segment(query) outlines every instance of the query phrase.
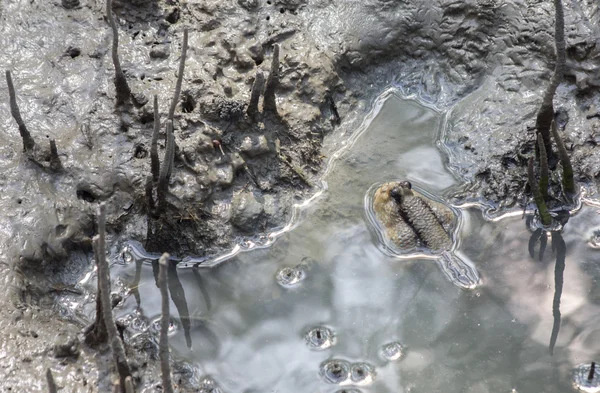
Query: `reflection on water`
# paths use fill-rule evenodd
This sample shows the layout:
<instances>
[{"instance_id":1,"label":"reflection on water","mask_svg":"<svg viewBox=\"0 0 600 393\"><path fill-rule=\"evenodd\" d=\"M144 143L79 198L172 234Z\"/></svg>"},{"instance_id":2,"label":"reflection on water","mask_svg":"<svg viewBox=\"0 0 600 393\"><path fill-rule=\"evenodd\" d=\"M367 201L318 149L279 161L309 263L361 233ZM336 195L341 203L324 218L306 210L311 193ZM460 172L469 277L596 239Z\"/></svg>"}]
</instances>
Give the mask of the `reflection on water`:
<instances>
[{"instance_id":1,"label":"reflection on water","mask_svg":"<svg viewBox=\"0 0 600 393\"><path fill-rule=\"evenodd\" d=\"M212 378L223 392L420 392L567 392L584 383L597 383L598 377L579 383L577 367L599 357L600 345L600 271L597 252L588 241L600 227L598 209L585 205L560 232L551 233L552 250L545 250L546 233L534 233L534 242L529 241L532 232L520 217L509 215L493 222L486 219L478 208L460 208L462 218L456 236L456 254L472 262L485 278L483 285L472 291L461 290L442 275L433 259L422 257L403 259L387 253L368 223L363 201L368 189L376 182L404 178L438 198L446 199L459 185L443 165L444 159L434 144L442 117L432 110L388 92L377 104L377 114L366 130L334 164L327 176L328 189L317 201L301 211L299 223L292 231L282 234L271 247L241 253L212 268L178 269L169 287L178 315L173 316L181 328L170 339L174 357L192 362L198 375ZM115 312L133 328L142 331L160 314L160 299L152 269L152 257L129 250L136 263L119 263L112 267L118 283L133 290ZM538 250L537 258L530 258L528 250Z\"/></svg>"}]
</instances>

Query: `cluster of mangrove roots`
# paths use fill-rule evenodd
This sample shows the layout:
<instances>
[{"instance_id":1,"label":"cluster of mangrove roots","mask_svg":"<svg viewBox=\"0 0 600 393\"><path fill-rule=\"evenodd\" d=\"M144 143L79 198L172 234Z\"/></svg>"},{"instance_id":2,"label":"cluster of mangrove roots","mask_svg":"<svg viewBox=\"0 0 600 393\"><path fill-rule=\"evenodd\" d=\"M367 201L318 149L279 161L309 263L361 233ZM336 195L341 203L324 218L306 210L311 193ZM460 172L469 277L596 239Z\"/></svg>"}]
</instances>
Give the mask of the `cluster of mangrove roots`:
<instances>
[{"instance_id":1,"label":"cluster of mangrove roots","mask_svg":"<svg viewBox=\"0 0 600 393\"><path fill-rule=\"evenodd\" d=\"M263 111L277 114L277 109L275 95L275 90L279 82L279 45L273 44L273 50L272 59L270 72L265 85L264 74L258 70L252 87L250 101L247 110L248 116L253 120L257 118L259 113L259 99L262 92L263 96Z\"/></svg>"},{"instance_id":2,"label":"cluster of mangrove roots","mask_svg":"<svg viewBox=\"0 0 600 393\"><path fill-rule=\"evenodd\" d=\"M58 153L55 141L54 139L50 139L49 146L49 150L43 149L38 147L26 126L22 118L17 104L15 88L14 87L11 72L7 69L5 73L9 96L11 113L17 124L23 143L24 151L29 159L42 167L47 168L55 172L60 172L63 168Z\"/></svg>"},{"instance_id":3,"label":"cluster of mangrove roots","mask_svg":"<svg viewBox=\"0 0 600 393\"><path fill-rule=\"evenodd\" d=\"M150 215L157 218L163 213L166 208L166 195L168 191L169 180L173 169L175 154L175 144L173 128L173 119L175 110L180 96L188 44L188 30L185 28L178 74L174 93L168 115L166 126L166 146L162 169L159 161L158 152L158 141L160 126L160 117L158 107L158 97L154 95L153 103L154 107L154 125L150 151L151 165L151 174L146 183L146 196L148 208ZM153 196L156 192L156 198Z\"/></svg>"},{"instance_id":4,"label":"cluster of mangrove roots","mask_svg":"<svg viewBox=\"0 0 600 393\"><path fill-rule=\"evenodd\" d=\"M539 183L536 179L534 169L534 159L530 158L528 165L528 181L543 225L548 226L553 221L548 208L548 203L551 197L548 192L549 186L549 161L555 162L555 154L552 148L552 139L554 139L562 169L562 191L567 203L571 202L576 193L572 166L565 147L557 128L554 112L553 100L557 87L563 79L565 68L565 61L566 57L564 31L564 14L561 0L554 0L555 8L555 33L556 63L554 73L551 82L546 91L536 120L536 142L535 147L536 155L539 165Z\"/></svg>"},{"instance_id":5,"label":"cluster of mangrove roots","mask_svg":"<svg viewBox=\"0 0 600 393\"><path fill-rule=\"evenodd\" d=\"M109 265L106 258L106 247L105 243L106 235L106 205L101 204L98 211L97 218L98 233L93 239L94 256L97 266L98 284L96 310L96 319L86 333L86 342L96 345L108 343L112 353L114 366L118 374L118 380L113 386L113 392L134 393L135 389L133 378L125 353L124 344L118 331L112 312L112 307L110 295L111 287ZM167 289L169 254L164 253L159 260L159 284L162 301L161 327L159 341L159 354L161 366L163 391L169 393L173 392L169 359L168 330L170 317L169 304L169 293ZM55 387L50 370L48 370L47 378L50 391Z\"/></svg>"}]
</instances>

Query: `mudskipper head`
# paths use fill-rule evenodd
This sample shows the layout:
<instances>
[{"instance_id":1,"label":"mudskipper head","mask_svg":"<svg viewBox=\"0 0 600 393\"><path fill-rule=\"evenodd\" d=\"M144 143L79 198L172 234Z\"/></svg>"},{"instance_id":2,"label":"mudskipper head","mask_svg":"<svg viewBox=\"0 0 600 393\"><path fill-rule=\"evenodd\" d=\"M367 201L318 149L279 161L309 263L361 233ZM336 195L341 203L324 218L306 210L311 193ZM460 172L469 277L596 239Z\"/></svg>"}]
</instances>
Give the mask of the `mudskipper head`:
<instances>
[{"instance_id":1,"label":"mudskipper head","mask_svg":"<svg viewBox=\"0 0 600 393\"><path fill-rule=\"evenodd\" d=\"M394 187L390 189L389 194L390 192L390 197L394 199L397 204L402 204L403 198L409 195L412 195L412 190L411 192L412 186L409 181L403 181L398 183Z\"/></svg>"}]
</instances>

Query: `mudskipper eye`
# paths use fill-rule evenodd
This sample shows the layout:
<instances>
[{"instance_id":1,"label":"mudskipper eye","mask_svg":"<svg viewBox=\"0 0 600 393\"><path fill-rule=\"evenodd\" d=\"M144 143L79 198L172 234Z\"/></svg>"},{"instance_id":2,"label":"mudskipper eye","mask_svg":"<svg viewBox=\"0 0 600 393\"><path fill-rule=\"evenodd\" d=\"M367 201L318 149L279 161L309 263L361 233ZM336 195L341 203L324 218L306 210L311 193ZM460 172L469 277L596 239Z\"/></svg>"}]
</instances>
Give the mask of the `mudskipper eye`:
<instances>
[{"instance_id":1,"label":"mudskipper eye","mask_svg":"<svg viewBox=\"0 0 600 393\"><path fill-rule=\"evenodd\" d=\"M404 188L408 188L409 190L412 189L412 184L408 181L403 181L400 183L400 187Z\"/></svg>"},{"instance_id":2,"label":"mudskipper eye","mask_svg":"<svg viewBox=\"0 0 600 393\"><path fill-rule=\"evenodd\" d=\"M401 203L402 201L402 191L399 185L390 190L390 197L392 197L397 203Z\"/></svg>"}]
</instances>

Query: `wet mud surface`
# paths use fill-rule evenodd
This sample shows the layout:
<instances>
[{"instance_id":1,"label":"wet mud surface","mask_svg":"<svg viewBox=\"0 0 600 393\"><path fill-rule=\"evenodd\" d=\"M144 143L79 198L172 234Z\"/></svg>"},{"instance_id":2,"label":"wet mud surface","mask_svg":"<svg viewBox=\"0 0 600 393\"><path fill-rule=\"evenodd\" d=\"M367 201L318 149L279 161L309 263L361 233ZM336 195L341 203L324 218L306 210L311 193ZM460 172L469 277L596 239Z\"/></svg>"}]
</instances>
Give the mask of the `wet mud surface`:
<instances>
[{"instance_id":1,"label":"wet mud surface","mask_svg":"<svg viewBox=\"0 0 600 393\"><path fill-rule=\"evenodd\" d=\"M0 268L5 279L0 322L8 328L3 333L0 360L4 386L34 391L43 384L28 377L56 364L54 358L38 342L56 342L56 328L75 335L88 321L63 321L52 311L54 294L71 290L92 267L90 238L95 232L95 211L99 202L108 204L109 245L136 239L149 250L202 257L224 252L245 237L260 236L288 222L292 204L313 194L328 157L357 128L374 98L390 85L448 112L440 146L448 155L448 165L460 179L471 184L457 199L481 199L493 206L510 207L522 202L526 179L526 155L532 151L534 118L554 66L553 6L546 1L436 1L394 2L378 0L338 2L325 0L149 1L114 2L119 34L121 63L133 94L132 105L125 110L115 110L114 70L110 55L111 31L104 15L104 1L25 2L6 0L0 1L0 68L11 71L21 114L38 146L49 150L49 139L55 139L63 170L56 173L27 159L9 106L7 89L0 89L0 201L1 255ZM598 95L600 50L600 10L596 1L566 2L567 77L554 102L578 179L595 194L600 176ZM144 185L150 173L150 141L153 127L152 96L158 94L161 119L165 120L176 81L183 31L187 26L190 36L182 93L174 115L176 158L167 197L167 213L158 220L149 220ZM276 89L277 114L264 112L256 119L244 114L258 70L269 73L274 43L280 46L280 82ZM98 379L106 381L108 373L93 351L81 350L79 359L64 366L64 384L80 391L95 391ZM162 158L165 147L163 126L158 151ZM325 138L331 141L329 149L321 150ZM152 376L152 361L146 372Z\"/></svg>"}]
</instances>

